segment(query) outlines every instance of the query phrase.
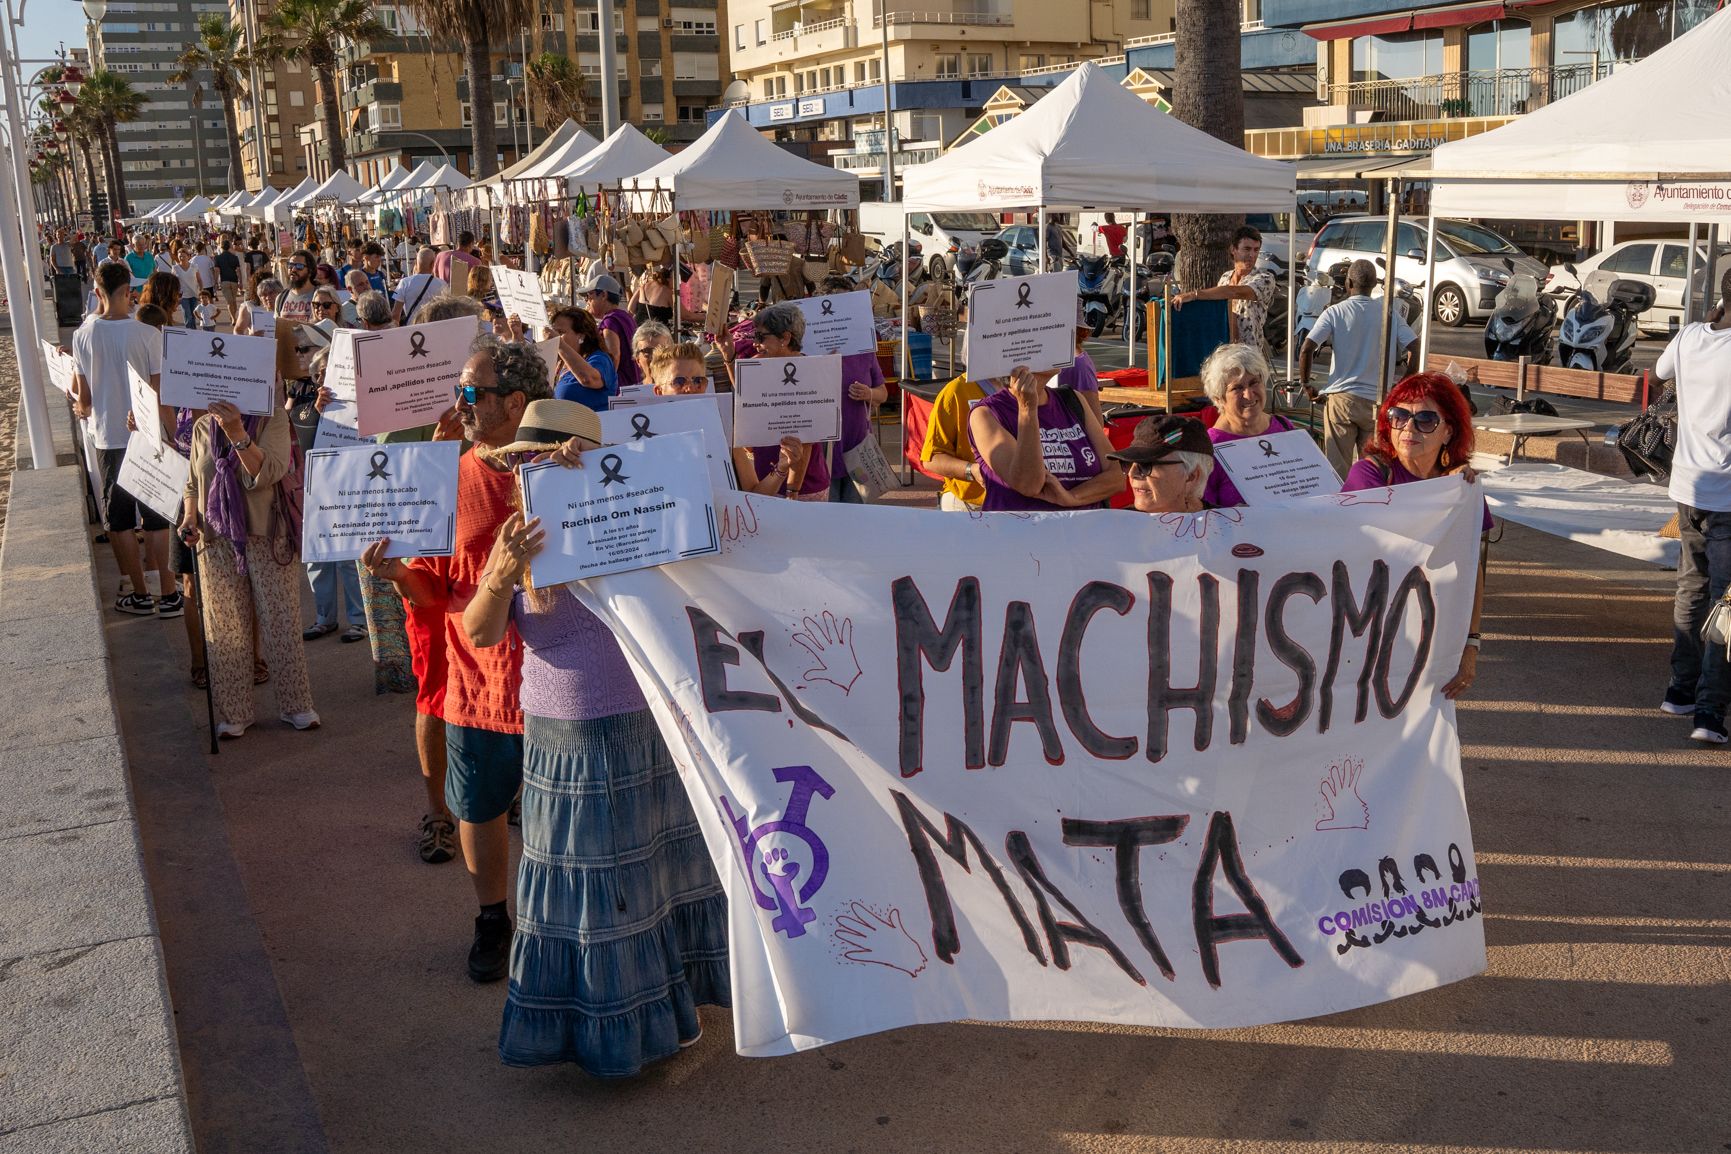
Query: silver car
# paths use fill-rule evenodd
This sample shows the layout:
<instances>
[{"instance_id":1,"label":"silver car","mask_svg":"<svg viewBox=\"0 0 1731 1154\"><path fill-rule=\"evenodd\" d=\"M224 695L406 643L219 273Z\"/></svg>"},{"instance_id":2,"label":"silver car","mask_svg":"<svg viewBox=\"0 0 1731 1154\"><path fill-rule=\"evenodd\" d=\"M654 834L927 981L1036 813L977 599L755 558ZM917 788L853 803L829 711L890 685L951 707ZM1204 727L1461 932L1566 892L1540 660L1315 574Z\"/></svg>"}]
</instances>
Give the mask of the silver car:
<instances>
[{"instance_id":1,"label":"silver car","mask_svg":"<svg viewBox=\"0 0 1731 1154\"><path fill-rule=\"evenodd\" d=\"M1531 274L1542 287L1549 278L1549 269L1494 231L1466 220L1437 220L1439 243L1436 258L1436 289L1432 308L1437 321L1451 327L1486 318L1494 311L1495 298L1513 274ZM1387 218L1367 215L1344 215L1331 218L1315 235L1307 265L1310 270L1327 271L1339 263L1361 258L1373 260L1385 254ZM1395 275L1424 293L1426 228L1422 221L1402 221L1397 226Z\"/></svg>"}]
</instances>

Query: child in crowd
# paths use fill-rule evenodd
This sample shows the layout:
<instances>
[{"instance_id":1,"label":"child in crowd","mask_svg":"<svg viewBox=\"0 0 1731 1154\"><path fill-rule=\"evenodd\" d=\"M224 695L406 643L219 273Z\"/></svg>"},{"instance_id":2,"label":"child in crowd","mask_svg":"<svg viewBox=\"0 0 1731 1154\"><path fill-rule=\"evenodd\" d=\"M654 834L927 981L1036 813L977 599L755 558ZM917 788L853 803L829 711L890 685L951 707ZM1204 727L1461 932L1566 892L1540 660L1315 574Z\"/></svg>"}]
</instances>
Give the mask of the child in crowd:
<instances>
[{"instance_id":1,"label":"child in crowd","mask_svg":"<svg viewBox=\"0 0 1731 1154\"><path fill-rule=\"evenodd\" d=\"M198 326L201 330L212 332L216 331L217 321L221 311L216 301L215 290L210 287L199 290L198 304L195 310Z\"/></svg>"}]
</instances>

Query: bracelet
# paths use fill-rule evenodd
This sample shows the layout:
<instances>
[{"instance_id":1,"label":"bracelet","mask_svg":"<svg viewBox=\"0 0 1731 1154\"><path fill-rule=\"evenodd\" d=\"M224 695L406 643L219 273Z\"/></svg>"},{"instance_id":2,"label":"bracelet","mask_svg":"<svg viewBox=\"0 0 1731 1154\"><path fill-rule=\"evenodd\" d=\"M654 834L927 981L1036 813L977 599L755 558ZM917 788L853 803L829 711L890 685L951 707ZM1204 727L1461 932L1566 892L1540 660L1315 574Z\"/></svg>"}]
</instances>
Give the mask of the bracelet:
<instances>
[{"instance_id":1,"label":"bracelet","mask_svg":"<svg viewBox=\"0 0 1731 1154\"><path fill-rule=\"evenodd\" d=\"M502 593L495 589L491 582L482 582L482 588L497 599L508 601L512 599L513 594Z\"/></svg>"},{"instance_id":2,"label":"bracelet","mask_svg":"<svg viewBox=\"0 0 1731 1154\"><path fill-rule=\"evenodd\" d=\"M1469 633L1466 642L1466 646L1475 649L1481 649L1481 638L1479 633Z\"/></svg>"},{"instance_id":3,"label":"bracelet","mask_svg":"<svg viewBox=\"0 0 1731 1154\"><path fill-rule=\"evenodd\" d=\"M233 442L233 447L236 452L241 452L253 447L254 441L249 437L245 437L238 441Z\"/></svg>"}]
</instances>

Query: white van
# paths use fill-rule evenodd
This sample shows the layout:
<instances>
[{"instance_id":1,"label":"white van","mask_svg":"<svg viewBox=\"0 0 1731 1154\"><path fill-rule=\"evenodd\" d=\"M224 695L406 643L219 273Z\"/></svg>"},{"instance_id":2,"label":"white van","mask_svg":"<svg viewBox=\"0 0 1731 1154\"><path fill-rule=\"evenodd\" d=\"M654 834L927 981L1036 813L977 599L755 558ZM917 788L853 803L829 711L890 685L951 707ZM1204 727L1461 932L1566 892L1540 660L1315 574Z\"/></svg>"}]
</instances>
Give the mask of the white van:
<instances>
[{"instance_id":1,"label":"white van","mask_svg":"<svg viewBox=\"0 0 1731 1154\"><path fill-rule=\"evenodd\" d=\"M934 262L941 262L945 268L953 268L955 251L963 247L977 248L981 241L996 235L1003 226L997 215L989 212L913 212L907 222L910 238L917 241L929 269L938 270ZM875 202L860 204L859 215L862 233L886 246L902 240L903 216L900 204Z\"/></svg>"}]
</instances>

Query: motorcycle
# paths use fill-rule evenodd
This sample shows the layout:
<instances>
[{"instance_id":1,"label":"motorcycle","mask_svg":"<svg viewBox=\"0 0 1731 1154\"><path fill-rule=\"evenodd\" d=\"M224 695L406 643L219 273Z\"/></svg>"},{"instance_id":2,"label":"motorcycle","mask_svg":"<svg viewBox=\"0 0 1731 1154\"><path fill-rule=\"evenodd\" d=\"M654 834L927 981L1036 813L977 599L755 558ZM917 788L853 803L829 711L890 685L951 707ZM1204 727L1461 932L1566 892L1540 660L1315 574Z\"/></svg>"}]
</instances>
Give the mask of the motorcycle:
<instances>
[{"instance_id":1,"label":"motorcycle","mask_svg":"<svg viewBox=\"0 0 1731 1154\"><path fill-rule=\"evenodd\" d=\"M1111 259L1105 255L1077 254L1072 262L1078 277L1079 298L1082 319L1090 326L1094 338L1099 338L1112 312L1112 305L1106 291Z\"/></svg>"},{"instance_id":2,"label":"motorcycle","mask_svg":"<svg viewBox=\"0 0 1731 1154\"><path fill-rule=\"evenodd\" d=\"M1654 304L1655 292L1652 285L1625 279L1611 281L1602 304L1586 287L1577 288L1571 296L1563 317L1557 340L1558 361L1565 367L1619 373L1631 371L1633 352L1638 335L1637 317ZM1568 270L1572 275L1575 270L1570 264Z\"/></svg>"},{"instance_id":3,"label":"motorcycle","mask_svg":"<svg viewBox=\"0 0 1731 1154\"><path fill-rule=\"evenodd\" d=\"M1513 361L1526 357L1534 364L1549 364L1552 353L1552 327L1555 320L1555 303L1548 298L1539 297L1537 280L1529 274L1513 275L1497 295L1491 316L1487 319L1484 335L1486 355L1491 360Z\"/></svg>"},{"instance_id":4,"label":"motorcycle","mask_svg":"<svg viewBox=\"0 0 1731 1154\"><path fill-rule=\"evenodd\" d=\"M1174 274L1176 257L1170 252L1158 249L1137 270L1135 302L1129 300L1129 278L1126 272L1119 290L1122 300L1120 308L1127 308L1131 317L1132 339L1138 342L1145 340L1148 305L1157 297L1163 295Z\"/></svg>"},{"instance_id":5,"label":"motorcycle","mask_svg":"<svg viewBox=\"0 0 1731 1154\"><path fill-rule=\"evenodd\" d=\"M1299 291L1296 303L1299 315L1294 328L1294 342L1301 344L1322 314L1335 300L1335 283L1327 271L1307 280L1304 288Z\"/></svg>"},{"instance_id":6,"label":"motorcycle","mask_svg":"<svg viewBox=\"0 0 1731 1154\"><path fill-rule=\"evenodd\" d=\"M996 237L984 239L980 244L978 250L965 275L960 272L960 262L958 262L958 274L966 285L996 279L1006 275L1006 263L1010 251L1007 243Z\"/></svg>"}]
</instances>

